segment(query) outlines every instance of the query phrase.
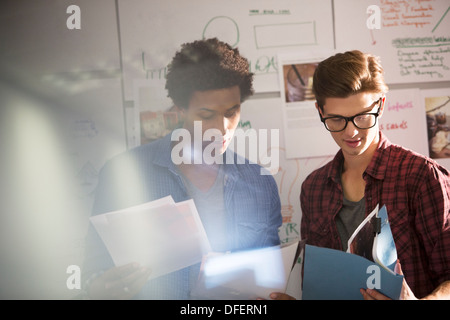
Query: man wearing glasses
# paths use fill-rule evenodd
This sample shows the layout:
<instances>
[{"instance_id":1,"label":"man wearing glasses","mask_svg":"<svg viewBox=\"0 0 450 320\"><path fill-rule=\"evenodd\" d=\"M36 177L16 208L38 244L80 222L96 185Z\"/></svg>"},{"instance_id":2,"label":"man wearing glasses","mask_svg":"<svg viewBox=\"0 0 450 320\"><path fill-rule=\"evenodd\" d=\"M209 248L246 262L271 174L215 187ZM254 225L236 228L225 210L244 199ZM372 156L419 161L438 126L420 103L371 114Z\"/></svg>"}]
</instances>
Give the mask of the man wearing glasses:
<instances>
[{"instance_id":1,"label":"man wearing glasses","mask_svg":"<svg viewBox=\"0 0 450 320\"><path fill-rule=\"evenodd\" d=\"M450 173L431 159L391 143L379 129L377 118L382 116L388 88L383 79L383 69L376 57L357 51L350 51L332 56L318 65L313 80L313 88L320 118L340 148L334 159L324 166L311 173L303 183L300 197L302 211L301 234L308 244L342 250L347 250L347 241L359 224L377 205L386 206L399 260L398 266L404 275L402 299L450 299ZM386 297L374 289L360 290L365 299L386 299Z\"/></svg>"}]
</instances>

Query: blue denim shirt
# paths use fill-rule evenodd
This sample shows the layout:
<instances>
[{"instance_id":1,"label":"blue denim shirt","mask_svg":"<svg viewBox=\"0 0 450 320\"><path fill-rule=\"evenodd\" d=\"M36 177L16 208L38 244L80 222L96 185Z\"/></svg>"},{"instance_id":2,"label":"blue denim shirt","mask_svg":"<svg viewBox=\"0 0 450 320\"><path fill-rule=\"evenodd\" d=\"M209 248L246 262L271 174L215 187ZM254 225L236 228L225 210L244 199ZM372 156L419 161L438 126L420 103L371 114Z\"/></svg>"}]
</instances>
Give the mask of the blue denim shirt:
<instances>
[{"instance_id":1,"label":"blue denim shirt","mask_svg":"<svg viewBox=\"0 0 450 320\"><path fill-rule=\"evenodd\" d=\"M233 251L279 245L278 229L282 224L281 209L278 188L272 175L261 175L261 167L242 158L228 149L224 156L224 199L228 238L228 250ZM100 173L92 215L113 211L154 200L170 195L178 202L190 199L179 172L171 159L171 134L159 140L130 150L107 162ZM148 281L144 288L136 298L153 299L188 299L190 290L198 271L198 266L194 266ZM86 244L86 261L82 276L87 277L93 273L113 267L113 262L95 229L90 224Z\"/></svg>"}]
</instances>

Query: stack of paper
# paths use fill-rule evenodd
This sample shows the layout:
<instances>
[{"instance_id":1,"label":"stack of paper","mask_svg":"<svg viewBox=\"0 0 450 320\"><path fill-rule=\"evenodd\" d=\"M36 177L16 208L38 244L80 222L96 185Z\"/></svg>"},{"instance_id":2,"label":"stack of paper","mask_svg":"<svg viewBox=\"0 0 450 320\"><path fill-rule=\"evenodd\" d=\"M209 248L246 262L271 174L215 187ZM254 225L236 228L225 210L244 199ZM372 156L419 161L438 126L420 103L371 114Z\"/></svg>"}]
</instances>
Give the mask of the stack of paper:
<instances>
[{"instance_id":1,"label":"stack of paper","mask_svg":"<svg viewBox=\"0 0 450 320\"><path fill-rule=\"evenodd\" d=\"M137 262L152 269L151 279L180 269L201 262L203 256L212 250L210 245L193 200L175 203L171 196L156 200L140 205L91 217L90 219L108 250L116 266L120 266L132 262Z\"/></svg>"},{"instance_id":2,"label":"stack of paper","mask_svg":"<svg viewBox=\"0 0 450 320\"><path fill-rule=\"evenodd\" d=\"M251 299L263 298L268 299L271 292L284 292L286 291L289 278L302 248L299 241L293 242L279 246L221 254L211 254L206 256L202 264L199 280L196 287L191 293L191 297L198 299L250 300Z\"/></svg>"}]
</instances>

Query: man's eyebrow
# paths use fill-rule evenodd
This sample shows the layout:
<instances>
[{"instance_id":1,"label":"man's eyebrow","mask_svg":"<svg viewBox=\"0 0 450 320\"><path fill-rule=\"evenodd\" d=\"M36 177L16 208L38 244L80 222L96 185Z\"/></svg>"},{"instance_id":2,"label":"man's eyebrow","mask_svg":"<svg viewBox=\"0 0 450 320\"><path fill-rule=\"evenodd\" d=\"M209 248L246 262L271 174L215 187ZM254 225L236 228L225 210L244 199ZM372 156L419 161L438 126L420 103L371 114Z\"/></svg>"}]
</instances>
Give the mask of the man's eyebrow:
<instances>
[{"instance_id":1,"label":"man's eyebrow","mask_svg":"<svg viewBox=\"0 0 450 320\"><path fill-rule=\"evenodd\" d=\"M328 114L327 117L338 117L349 118L347 117L342 115L336 114ZM365 111L352 115L354 116L349 116L351 117L361 115L368 113L370 113L371 110L367 110L369 111Z\"/></svg>"},{"instance_id":2,"label":"man's eyebrow","mask_svg":"<svg viewBox=\"0 0 450 320\"><path fill-rule=\"evenodd\" d=\"M324 117L344 117L345 119L345 116L339 114L335 114L332 113L324 115Z\"/></svg>"},{"instance_id":3,"label":"man's eyebrow","mask_svg":"<svg viewBox=\"0 0 450 320\"><path fill-rule=\"evenodd\" d=\"M338 114L334 114L330 113L331 114L326 114L326 117L343 117L343 116Z\"/></svg>"},{"instance_id":4,"label":"man's eyebrow","mask_svg":"<svg viewBox=\"0 0 450 320\"><path fill-rule=\"evenodd\" d=\"M237 104L232 107L228 109L228 111L242 107L241 106L241 104Z\"/></svg>"},{"instance_id":5,"label":"man's eyebrow","mask_svg":"<svg viewBox=\"0 0 450 320\"><path fill-rule=\"evenodd\" d=\"M203 111L213 113L217 112L215 111L217 110L206 108L208 107L203 107L199 109L199 111ZM228 112L232 110L237 109L241 107L241 104L237 104L233 106L226 110L226 112Z\"/></svg>"}]
</instances>

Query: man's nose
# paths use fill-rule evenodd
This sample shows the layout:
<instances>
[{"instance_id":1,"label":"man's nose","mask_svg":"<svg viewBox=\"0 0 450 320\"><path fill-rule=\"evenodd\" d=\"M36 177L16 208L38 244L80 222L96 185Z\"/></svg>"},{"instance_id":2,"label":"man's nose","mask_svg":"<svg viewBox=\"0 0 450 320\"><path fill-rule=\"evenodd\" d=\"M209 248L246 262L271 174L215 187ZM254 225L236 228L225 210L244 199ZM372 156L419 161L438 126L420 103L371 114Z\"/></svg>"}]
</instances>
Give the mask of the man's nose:
<instances>
[{"instance_id":1,"label":"man's nose","mask_svg":"<svg viewBox=\"0 0 450 320\"><path fill-rule=\"evenodd\" d=\"M351 137L353 137L355 136L359 133L358 129L353 122L354 121L348 121L347 125L345 129L346 136L347 135Z\"/></svg>"},{"instance_id":2,"label":"man's nose","mask_svg":"<svg viewBox=\"0 0 450 320\"><path fill-rule=\"evenodd\" d=\"M229 119L225 117L220 117L216 128L221 132L223 136L225 136L228 128L229 123Z\"/></svg>"}]
</instances>

